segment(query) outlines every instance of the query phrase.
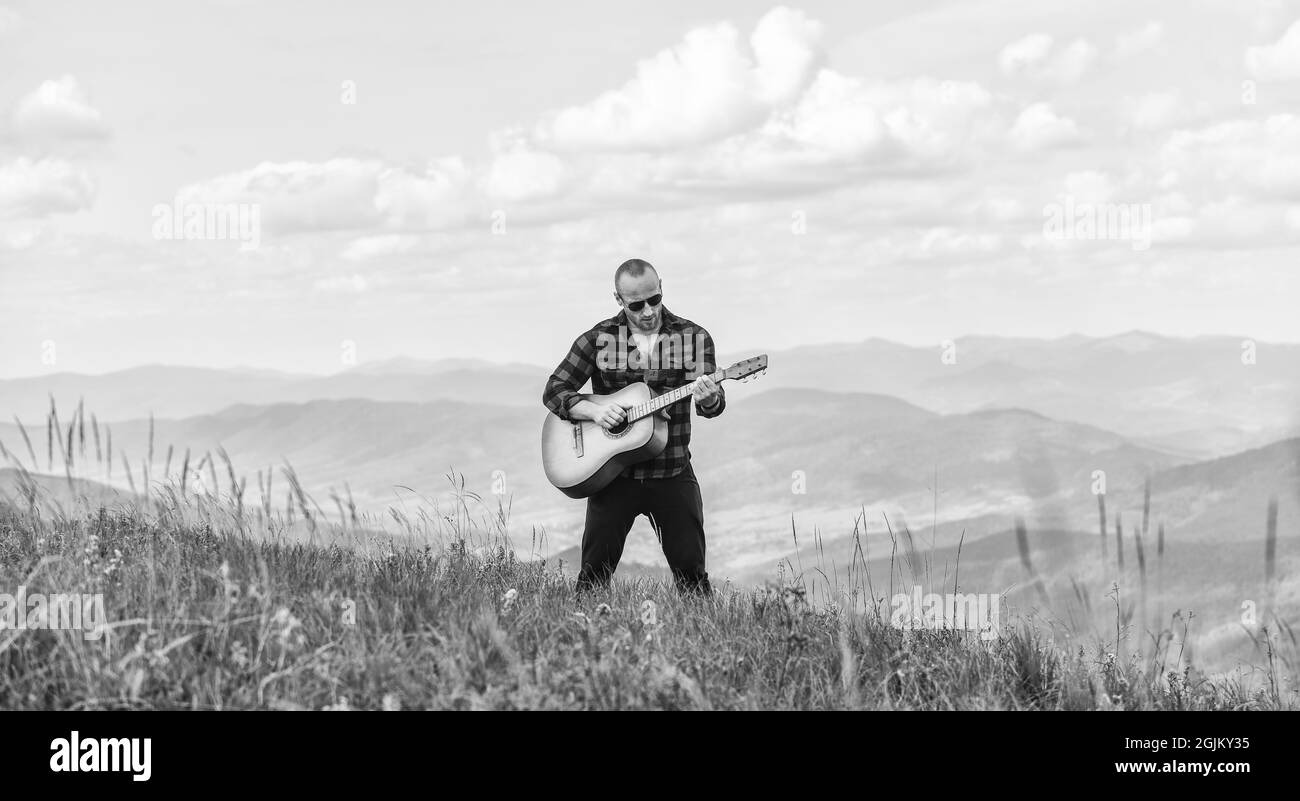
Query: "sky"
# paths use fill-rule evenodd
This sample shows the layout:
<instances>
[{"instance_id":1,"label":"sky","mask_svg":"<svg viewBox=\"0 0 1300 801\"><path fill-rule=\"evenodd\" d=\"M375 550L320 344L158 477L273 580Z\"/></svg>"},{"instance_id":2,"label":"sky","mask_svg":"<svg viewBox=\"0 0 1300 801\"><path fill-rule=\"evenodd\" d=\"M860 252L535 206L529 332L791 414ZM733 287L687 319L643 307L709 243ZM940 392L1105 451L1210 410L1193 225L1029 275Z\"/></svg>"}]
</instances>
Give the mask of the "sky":
<instances>
[{"instance_id":1,"label":"sky","mask_svg":"<svg viewBox=\"0 0 1300 801\"><path fill-rule=\"evenodd\" d=\"M473 358L554 366L580 332L613 313L612 272L627 257L651 260L664 278L664 305L708 328L723 353L879 338L933 346L965 335L1105 336L1137 328L1173 336L1220 334L1300 343L1300 2L1204 0L1197 2L982 0L767 5L736 2L595 3L38 2L0 6L0 377L114 370L155 363L326 373L385 357ZM220 207L242 212L244 226L227 229L202 215Z\"/></svg>"}]
</instances>

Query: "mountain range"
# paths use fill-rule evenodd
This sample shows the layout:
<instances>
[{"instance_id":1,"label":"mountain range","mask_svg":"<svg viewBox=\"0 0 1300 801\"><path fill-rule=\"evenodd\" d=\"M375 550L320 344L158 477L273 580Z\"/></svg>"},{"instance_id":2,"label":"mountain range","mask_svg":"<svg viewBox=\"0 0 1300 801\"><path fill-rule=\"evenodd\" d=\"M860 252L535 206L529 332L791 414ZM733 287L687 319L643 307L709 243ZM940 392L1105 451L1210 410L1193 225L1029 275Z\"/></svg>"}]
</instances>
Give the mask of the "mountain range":
<instances>
[{"instance_id":1,"label":"mountain range","mask_svg":"<svg viewBox=\"0 0 1300 801\"><path fill-rule=\"evenodd\" d=\"M941 414L1012 408L1026 409L1056 420L1085 424L1119 434L1136 444L1193 460L1221 456L1300 434L1300 345L1249 341L1242 337L1208 336L1181 339L1139 331L1099 338L1072 335L1051 340L971 336L924 348L878 339L768 351L770 367L763 387L812 389L891 396ZM64 411L82 399L101 422L148 417L177 419L214 413L236 404L262 405L348 399L420 403L446 399L539 409L541 391L550 368L522 363L501 364L470 358L426 360L403 357L354 365L327 376L243 368L219 369L151 365L99 375L60 373L0 380L0 413L39 423L49 411L51 395ZM755 354L756 350L720 355L721 366Z\"/></svg>"}]
</instances>

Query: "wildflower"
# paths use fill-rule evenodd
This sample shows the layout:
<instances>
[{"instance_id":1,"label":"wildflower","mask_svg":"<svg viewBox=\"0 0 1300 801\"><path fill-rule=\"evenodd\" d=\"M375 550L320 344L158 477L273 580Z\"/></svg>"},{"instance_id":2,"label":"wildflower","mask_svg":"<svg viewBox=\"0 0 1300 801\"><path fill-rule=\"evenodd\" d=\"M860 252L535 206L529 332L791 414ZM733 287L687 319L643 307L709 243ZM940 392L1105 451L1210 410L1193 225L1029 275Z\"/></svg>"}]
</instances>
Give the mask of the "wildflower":
<instances>
[{"instance_id":1,"label":"wildflower","mask_svg":"<svg viewBox=\"0 0 1300 801\"><path fill-rule=\"evenodd\" d=\"M223 561L217 571L223 585L223 591L227 605L232 604L238 600L241 593L239 583L230 579L231 570L227 561Z\"/></svg>"},{"instance_id":2,"label":"wildflower","mask_svg":"<svg viewBox=\"0 0 1300 801\"><path fill-rule=\"evenodd\" d=\"M293 615L287 607L280 607L271 620L275 635L281 647L287 650L291 650L302 645L305 638L302 631L301 621Z\"/></svg>"},{"instance_id":3,"label":"wildflower","mask_svg":"<svg viewBox=\"0 0 1300 801\"><path fill-rule=\"evenodd\" d=\"M249 664L249 660L247 648L244 643L236 641L231 647L230 652L230 659L233 665L238 669L243 670L247 668Z\"/></svg>"},{"instance_id":4,"label":"wildflower","mask_svg":"<svg viewBox=\"0 0 1300 801\"><path fill-rule=\"evenodd\" d=\"M386 693L382 699L382 709L385 711L400 711L402 707L400 696L395 693Z\"/></svg>"},{"instance_id":5,"label":"wildflower","mask_svg":"<svg viewBox=\"0 0 1300 801\"><path fill-rule=\"evenodd\" d=\"M643 624L647 626L653 626L657 624L657 607L654 601L647 599L642 602L641 607L641 619Z\"/></svg>"},{"instance_id":6,"label":"wildflower","mask_svg":"<svg viewBox=\"0 0 1300 801\"><path fill-rule=\"evenodd\" d=\"M518 595L517 589L511 588L503 595L503 606L502 611L508 611L512 606Z\"/></svg>"},{"instance_id":7,"label":"wildflower","mask_svg":"<svg viewBox=\"0 0 1300 801\"><path fill-rule=\"evenodd\" d=\"M783 593L783 600L788 611L793 614L801 609L805 599L805 589L802 587L785 587Z\"/></svg>"},{"instance_id":8,"label":"wildflower","mask_svg":"<svg viewBox=\"0 0 1300 801\"><path fill-rule=\"evenodd\" d=\"M109 578L120 569L123 562L123 558L120 549L114 548L112 557L105 566L103 572L104 578Z\"/></svg>"},{"instance_id":9,"label":"wildflower","mask_svg":"<svg viewBox=\"0 0 1300 801\"><path fill-rule=\"evenodd\" d=\"M600 603L596 609L596 614L600 617L608 616L613 612L608 603Z\"/></svg>"}]
</instances>

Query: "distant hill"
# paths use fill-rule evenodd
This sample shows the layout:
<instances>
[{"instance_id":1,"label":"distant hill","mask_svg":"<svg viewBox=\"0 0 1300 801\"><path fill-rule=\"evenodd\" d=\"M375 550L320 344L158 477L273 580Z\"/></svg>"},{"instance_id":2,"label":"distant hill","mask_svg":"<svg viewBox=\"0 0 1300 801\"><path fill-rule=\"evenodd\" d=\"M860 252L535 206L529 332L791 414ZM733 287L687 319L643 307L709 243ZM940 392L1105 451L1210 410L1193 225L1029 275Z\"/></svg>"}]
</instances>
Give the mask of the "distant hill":
<instances>
[{"instance_id":1,"label":"distant hill","mask_svg":"<svg viewBox=\"0 0 1300 801\"><path fill-rule=\"evenodd\" d=\"M1110 337L1065 336L1051 340L973 335L956 339L952 363L944 363L940 342L919 348L879 339L769 350L770 369L757 389L796 388L890 396L938 414L962 413L985 409L1022 408L1062 421L1081 423L1117 433L1137 444L1193 460L1222 456L1300 434L1300 345L1256 342L1256 364L1242 364L1242 337L1218 336L1179 338L1132 330ZM431 360L401 357L358 364L326 377L241 368L225 370L154 365L100 375L60 373L0 381L0 408L30 424L43 421L52 394L64 420L80 398L105 422L154 416L174 419L214 413L234 404L262 405L353 398L416 403L448 399L537 409L549 367L463 358ZM719 355L722 366L760 351L749 349ZM737 400L754 396L754 388L727 389Z\"/></svg>"},{"instance_id":2,"label":"distant hill","mask_svg":"<svg viewBox=\"0 0 1300 801\"><path fill-rule=\"evenodd\" d=\"M67 422L80 399L101 422L146 418L151 411L157 418L177 419L212 413L236 404L306 403L313 400L359 398L383 401L423 402L441 399L485 399L497 405L539 406L547 371L525 365L502 365L465 359L432 362L404 359L364 364L329 376L310 376L244 369L229 370L170 366L147 366L100 375L56 373L45 376L0 380L0 408L29 425L43 422L54 397L61 421Z\"/></svg>"},{"instance_id":3,"label":"distant hill","mask_svg":"<svg viewBox=\"0 0 1300 801\"><path fill-rule=\"evenodd\" d=\"M1115 481L1128 481L1184 461L1161 451L1133 445L1122 436L1092 426L1057 421L1023 409L986 410L964 414L939 415L881 395L782 389L768 392L728 410L724 421L704 421L694 427L692 451L708 469L705 489L729 506L778 502L791 512L810 505L867 504L906 499L929 504L936 469L945 507L1018 498L1039 502L1088 492L1092 470L1106 469ZM795 493L796 470L806 479L806 493Z\"/></svg>"},{"instance_id":4,"label":"distant hill","mask_svg":"<svg viewBox=\"0 0 1300 801\"><path fill-rule=\"evenodd\" d=\"M101 506L114 507L130 506L138 501L138 496L128 491L98 482L80 478L32 473L24 474L13 468L0 468L0 499L21 507L27 507L30 490L34 490L34 500L48 508L61 508L67 511L83 508L95 509Z\"/></svg>"},{"instance_id":5,"label":"distant hill","mask_svg":"<svg viewBox=\"0 0 1300 801\"><path fill-rule=\"evenodd\" d=\"M1152 514L1165 521L1171 537L1220 543L1263 538L1268 498L1278 498L1281 531L1300 535L1300 438L1294 438L1222 458L1171 467L1151 476ZM1141 486L1133 485L1124 489L1124 513L1131 526L1140 512Z\"/></svg>"},{"instance_id":6,"label":"distant hill","mask_svg":"<svg viewBox=\"0 0 1300 801\"><path fill-rule=\"evenodd\" d=\"M536 376L540 369L535 365L516 363L503 364L470 358L455 358L431 360L403 357L386 359L362 363L343 371L348 375L436 375L463 372L489 372L529 376Z\"/></svg>"},{"instance_id":7,"label":"distant hill","mask_svg":"<svg viewBox=\"0 0 1300 801\"><path fill-rule=\"evenodd\" d=\"M955 363L943 363L941 344L916 348L879 339L769 351L770 367L764 385L887 394L941 413L1012 407L1031 409L1057 420L1084 423L1121 434L1137 443L1177 451L1192 459L1224 455L1300 434L1300 345L1257 342L1255 365L1242 364L1242 337L1218 336L1174 338L1137 330L1097 339L1076 335L1049 340L1007 337L972 336L955 339ZM724 364L752 354L737 352L719 356Z\"/></svg>"}]
</instances>

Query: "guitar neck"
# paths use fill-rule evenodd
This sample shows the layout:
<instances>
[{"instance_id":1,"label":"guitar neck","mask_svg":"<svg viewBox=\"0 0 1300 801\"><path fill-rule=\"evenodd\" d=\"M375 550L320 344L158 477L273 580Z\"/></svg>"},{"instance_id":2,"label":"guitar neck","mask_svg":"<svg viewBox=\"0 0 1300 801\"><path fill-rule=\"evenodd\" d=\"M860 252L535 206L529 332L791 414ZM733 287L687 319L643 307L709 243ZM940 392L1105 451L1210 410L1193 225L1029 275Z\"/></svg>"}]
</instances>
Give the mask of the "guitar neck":
<instances>
[{"instance_id":1,"label":"guitar neck","mask_svg":"<svg viewBox=\"0 0 1300 801\"><path fill-rule=\"evenodd\" d=\"M630 423L650 415L679 401L691 395L694 387L699 378L692 382L656 397L647 402L633 406L628 412L626 420ZM719 384L725 379L725 371L720 371L707 375Z\"/></svg>"}]
</instances>

